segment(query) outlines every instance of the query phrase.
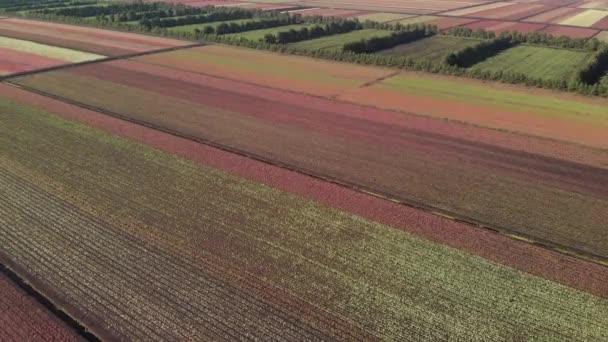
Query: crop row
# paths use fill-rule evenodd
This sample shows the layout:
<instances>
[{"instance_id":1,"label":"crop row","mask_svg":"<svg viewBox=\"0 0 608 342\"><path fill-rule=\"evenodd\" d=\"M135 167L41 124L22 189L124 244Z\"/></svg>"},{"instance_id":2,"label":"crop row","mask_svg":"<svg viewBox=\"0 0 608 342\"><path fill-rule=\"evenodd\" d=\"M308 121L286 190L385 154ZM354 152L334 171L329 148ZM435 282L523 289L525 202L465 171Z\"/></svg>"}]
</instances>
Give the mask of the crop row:
<instances>
[{"instance_id":1,"label":"crop row","mask_svg":"<svg viewBox=\"0 0 608 342\"><path fill-rule=\"evenodd\" d=\"M3 102L0 116L2 172L0 186L10 198L1 200L2 252L11 255L14 261L25 266L37 279L46 279L69 300L86 309L90 319L97 319L116 332L139 338L175 337L187 333L216 333L227 338L230 330L205 321L217 316L205 309L225 302L250 303L260 287L245 280L253 277L262 283L274 285L319 309L327 323L340 317L347 332L353 326L384 339L415 340L435 340L455 336L469 340L503 339L518 331L522 338L541 337L556 341L564 337L601 339L607 336L595 327L605 323L606 300L558 285L364 219L229 174L177 158L23 106ZM290 333L286 338L301 336L310 330L310 316L290 330L275 330L270 308L260 317L252 305L235 312L227 306L216 307L225 323L250 332L250 338ZM236 287L248 289L248 297L215 296ZM224 276L221 282L206 283L210 275L233 274L222 269L232 270L243 277ZM165 292L179 294L169 300L159 293ZM203 314L193 318L186 315L190 310Z\"/></svg>"},{"instance_id":2,"label":"crop row","mask_svg":"<svg viewBox=\"0 0 608 342\"><path fill-rule=\"evenodd\" d=\"M391 125L368 118L357 118L328 104L324 110L311 108L304 103L287 103L213 88L212 83L179 80L138 69L136 62L132 68L115 67L110 64L79 68L69 72L55 72L31 76L17 80L19 84L112 112L123 117L194 138L223 145L296 168L426 206L441 209L542 240L604 256L606 243L594 237L603 229L608 207L605 169L508 149L489 146L474 141L450 138L430 131L422 132L407 127L407 121L398 119ZM146 101L136 101L131 99L151 99ZM599 214L587 215L590 210Z\"/></svg>"},{"instance_id":3,"label":"crop row","mask_svg":"<svg viewBox=\"0 0 608 342\"><path fill-rule=\"evenodd\" d=\"M223 151L185 139L98 113L71 106L65 103L4 85L1 89L3 95L18 101L36 103L57 115L99 128L109 133L135 140L161 150L213 168L219 169L316 201L321 204L357 215L431 240L451 246L505 265L603 297L608 296L608 273L604 267L557 253L484 230L474 229L466 225L372 196L245 157ZM411 118L410 123L427 128L434 126L436 132L458 136L466 135L464 131L476 132L478 139L487 141L489 137L481 135L479 130L470 126L462 126L457 129L452 125L421 118ZM534 146L525 138L524 145L528 151ZM165 205L174 206L179 200L170 200ZM559 152L577 153L563 147ZM235 90L234 86L226 81L227 88ZM265 95L271 98L278 97L275 93ZM277 294L276 286L270 293ZM561 265L557 269L549 265ZM305 307L300 303L294 307ZM493 135L502 135L496 131Z\"/></svg>"}]
</instances>

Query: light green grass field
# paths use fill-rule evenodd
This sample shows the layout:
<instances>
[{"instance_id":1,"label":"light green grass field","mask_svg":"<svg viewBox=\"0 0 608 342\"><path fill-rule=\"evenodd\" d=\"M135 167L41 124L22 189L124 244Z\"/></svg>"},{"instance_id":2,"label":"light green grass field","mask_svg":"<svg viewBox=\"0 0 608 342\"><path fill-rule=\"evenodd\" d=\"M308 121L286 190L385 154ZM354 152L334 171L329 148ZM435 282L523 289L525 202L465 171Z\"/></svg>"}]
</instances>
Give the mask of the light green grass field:
<instances>
[{"instance_id":1,"label":"light green grass field","mask_svg":"<svg viewBox=\"0 0 608 342\"><path fill-rule=\"evenodd\" d=\"M552 96L542 96L538 94L521 91L512 91L459 82L457 80L437 79L429 77L408 75L392 77L385 80L376 86L414 95L429 96L444 99L522 112L532 112L536 115L542 115L577 120L583 120L597 124L608 125L608 119L606 107L600 104L595 104Z\"/></svg>"},{"instance_id":2,"label":"light green grass field","mask_svg":"<svg viewBox=\"0 0 608 342\"><path fill-rule=\"evenodd\" d=\"M480 43L480 40L462 37L457 37L437 35L432 37L418 40L410 43L399 45L390 49L380 51L379 54L386 55L392 55L405 56L418 59L422 59L422 58L434 61L440 61L447 53Z\"/></svg>"},{"instance_id":3,"label":"light green grass field","mask_svg":"<svg viewBox=\"0 0 608 342\"><path fill-rule=\"evenodd\" d=\"M53 59L69 62L83 62L102 58L105 56L84 52L58 47L22 40L5 37L0 37L0 48L4 48L31 54L47 57Z\"/></svg>"},{"instance_id":4,"label":"light green grass field","mask_svg":"<svg viewBox=\"0 0 608 342\"><path fill-rule=\"evenodd\" d=\"M358 30L343 34L333 35L306 41L290 44L291 46L304 49L341 49L344 44L351 42L369 38L373 36L377 36L381 37L390 35L392 31L387 30L367 29L362 30Z\"/></svg>"},{"instance_id":5,"label":"light green grass field","mask_svg":"<svg viewBox=\"0 0 608 342\"><path fill-rule=\"evenodd\" d=\"M583 63L590 57L590 53L585 51L581 51L521 45L504 51L499 54L473 66L473 69L496 71L504 71L520 73L533 77L541 79L561 80L566 79Z\"/></svg>"},{"instance_id":6,"label":"light green grass field","mask_svg":"<svg viewBox=\"0 0 608 342\"><path fill-rule=\"evenodd\" d=\"M265 35L269 34L275 34L284 31L288 31L292 29L297 30L301 29L305 27L311 27L315 25L309 24L296 24L294 25L290 25L270 28L257 30L249 31L239 33L229 34L225 36L234 37L241 37L250 40L255 40L253 41L264 39Z\"/></svg>"}]
</instances>

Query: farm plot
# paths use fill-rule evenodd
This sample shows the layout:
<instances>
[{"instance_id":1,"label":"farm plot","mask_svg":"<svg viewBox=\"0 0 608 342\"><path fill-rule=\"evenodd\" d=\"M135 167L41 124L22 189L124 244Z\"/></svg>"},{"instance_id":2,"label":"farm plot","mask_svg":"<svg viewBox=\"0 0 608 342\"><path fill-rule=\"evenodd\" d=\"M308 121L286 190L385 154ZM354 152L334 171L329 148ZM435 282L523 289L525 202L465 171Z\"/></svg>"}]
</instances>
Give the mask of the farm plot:
<instances>
[{"instance_id":1,"label":"farm plot","mask_svg":"<svg viewBox=\"0 0 608 342\"><path fill-rule=\"evenodd\" d=\"M541 4L518 4L506 3L507 5L469 13L466 16L477 18L489 19L518 20L551 10L554 7L545 6ZM505 3L497 2L496 5Z\"/></svg>"},{"instance_id":2,"label":"farm plot","mask_svg":"<svg viewBox=\"0 0 608 342\"><path fill-rule=\"evenodd\" d=\"M589 27L594 26L594 24L600 21L608 16L608 11L592 10L587 10L563 20L559 21L559 24L564 25L576 26L585 27Z\"/></svg>"},{"instance_id":3,"label":"farm plot","mask_svg":"<svg viewBox=\"0 0 608 342\"><path fill-rule=\"evenodd\" d=\"M474 30L482 29L488 31L492 31L497 33L506 32L514 32L529 33L538 31L546 27L547 25L538 23L516 22L495 21L491 20L483 20L468 24L463 26Z\"/></svg>"},{"instance_id":4,"label":"farm plot","mask_svg":"<svg viewBox=\"0 0 608 342\"><path fill-rule=\"evenodd\" d=\"M333 50L341 50L344 44L351 42L358 41L362 39L367 39L375 36L380 37L391 35L392 31L387 30L367 29L357 30L347 33L328 36L299 42L290 44L288 45L298 48L312 50L324 49Z\"/></svg>"},{"instance_id":5,"label":"farm plot","mask_svg":"<svg viewBox=\"0 0 608 342\"><path fill-rule=\"evenodd\" d=\"M576 8L562 7L545 12L522 20L527 22L548 23L558 23L561 21L577 15L585 10Z\"/></svg>"},{"instance_id":6,"label":"farm plot","mask_svg":"<svg viewBox=\"0 0 608 342\"><path fill-rule=\"evenodd\" d=\"M605 138L606 117L605 112L606 101L567 97L556 99L553 93L537 91L531 94L529 90L516 90L511 87L495 84L490 88L487 83L468 80L464 85L461 79L415 76L408 74L391 78L369 87L360 87L375 80L384 79L391 74L392 70L358 65L331 62L231 47L207 46L135 58L145 63L165 66L173 69L205 74L291 91L326 97L337 97L352 102L372 105L376 107L468 122L473 124L584 144L608 149L608 142ZM410 79L414 82L403 82Z\"/></svg>"},{"instance_id":7,"label":"farm plot","mask_svg":"<svg viewBox=\"0 0 608 342\"><path fill-rule=\"evenodd\" d=\"M390 22L402 19L413 17L414 15L403 14L395 13L370 13L372 14L367 14L359 15L355 18L357 18L361 21L366 21L368 20L378 22Z\"/></svg>"},{"instance_id":8,"label":"farm plot","mask_svg":"<svg viewBox=\"0 0 608 342\"><path fill-rule=\"evenodd\" d=\"M30 341L39 340L41 336L48 340L66 342L75 342L80 341L78 335L62 322L43 306L19 287L10 279L5 274L0 272L0 335L3 341ZM0 222L0 228L4 228Z\"/></svg>"},{"instance_id":9,"label":"farm plot","mask_svg":"<svg viewBox=\"0 0 608 342\"><path fill-rule=\"evenodd\" d=\"M226 35L226 36L233 37L242 38L255 41L262 40L268 34L274 34L279 32L292 30L297 30L314 26L313 24L296 24L294 25L289 25L263 29L248 31Z\"/></svg>"},{"instance_id":10,"label":"farm plot","mask_svg":"<svg viewBox=\"0 0 608 342\"><path fill-rule=\"evenodd\" d=\"M401 340L409 338L427 342L448 337L472 341L510 339L515 328L521 338L602 340L607 337L604 330L608 300L562 286L412 235L204 165L194 163L48 114L43 110L0 99L0 159L0 188L5 195L0 204L0 250L22 269L29 280L56 289L56 296L87 314L80 317L107 338L137 340L179 340L206 337L218 341L244 338L271 339Z\"/></svg>"},{"instance_id":11,"label":"farm plot","mask_svg":"<svg viewBox=\"0 0 608 342\"><path fill-rule=\"evenodd\" d=\"M539 32L543 32L557 37L561 36L565 36L573 38L590 38L597 34L599 30L587 28L577 27L571 27L555 25L551 25L539 31Z\"/></svg>"},{"instance_id":12,"label":"farm plot","mask_svg":"<svg viewBox=\"0 0 608 342\"><path fill-rule=\"evenodd\" d=\"M210 78L137 63L120 61L106 64L22 77L16 81L19 85L29 87L111 112L126 118L222 145L269 160L397 198L484 222L488 225L505 228L519 234L600 255L606 250L605 242L594 238L602 228L608 214L608 184L602 181L608 174L608 170L564 161L509 149L497 149L472 141L447 139L432 132L420 132L407 127L407 118L397 113L376 115L391 117L390 122L378 120L366 115L353 116L352 109L332 108L331 101L322 101L323 106L305 105L311 98L285 103L278 100L280 96L258 97L255 89L250 93L237 92L237 82L215 89ZM592 209L597 215L586 215ZM521 202L521 197L534 200ZM88 84L86 94L81 91Z\"/></svg>"},{"instance_id":13,"label":"farm plot","mask_svg":"<svg viewBox=\"0 0 608 342\"><path fill-rule=\"evenodd\" d=\"M484 61L473 66L472 68L482 70L511 72L525 74L529 76L541 79L560 80L565 80L583 64L589 59L591 53L584 51L521 45L504 51L495 56L491 57Z\"/></svg>"},{"instance_id":14,"label":"farm plot","mask_svg":"<svg viewBox=\"0 0 608 342\"><path fill-rule=\"evenodd\" d=\"M94 60L104 58L104 56L56 47L16 39L0 37L0 75L5 75L66 64Z\"/></svg>"},{"instance_id":15,"label":"farm plot","mask_svg":"<svg viewBox=\"0 0 608 342\"><path fill-rule=\"evenodd\" d=\"M71 49L90 52L102 55L113 56L155 50L192 44L189 42L129 33L119 32L76 26L29 20L10 18L0 20L0 36L25 40Z\"/></svg>"},{"instance_id":16,"label":"farm plot","mask_svg":"<svg viewBox=\"0 0 608 342\"><path fill-rule=\"evenodd\" d=\"M390 55L405 56L418 59L422 58L436 62L441 60L449 52L478 44L482 41L481 40L459 37L437 35L435 36L400 45L393 48L378 52L379 54L386 55Z\"/></svg>"},{"instance_id":17,"label":"farm plot","mask_svg":"<svg viewBox=\"0 0 608 342\"><path fill-rule=\"evenodd\" d=\"M482 3L482 1L427 1L405 0L378 0L374 1L364 0L335 1L319 0L301 0L292 3L308 6L332 8L345 9L350 9L375 12L387 12L413 14L424 14L440 12L474 5L478 3Z\"/></svg>"},{"instance_id":18,"label":"farm plot","mask_svg":"<svg viewBox=\"0 0 608 342\"><path fill-rule=\"evenodd\" d=\"M352 17L368 13L360 11L344 9L326 8L309 8L311 9L306 9L290 11L289 12L294 14L298 14L304 16L315 16L332 17L341 18Z\"/></svg>"},{"instance_id":19,"label":"farm plot","mask_svg":"<svg viewBox=\"0 0 608 342\"><path fill-rule=\"evenodd\" d=\"M313 93L325 96L333 96L346 89L356 88L374 80L390 75L392 71L379 68L362 68L355 65L315 60L311 59L238 48L217 46L206 46L146 56L136 60L161 65L174 69L244 80L254 83L262 83L267 86L299 92Z\"/></svg>"}]
</instances>

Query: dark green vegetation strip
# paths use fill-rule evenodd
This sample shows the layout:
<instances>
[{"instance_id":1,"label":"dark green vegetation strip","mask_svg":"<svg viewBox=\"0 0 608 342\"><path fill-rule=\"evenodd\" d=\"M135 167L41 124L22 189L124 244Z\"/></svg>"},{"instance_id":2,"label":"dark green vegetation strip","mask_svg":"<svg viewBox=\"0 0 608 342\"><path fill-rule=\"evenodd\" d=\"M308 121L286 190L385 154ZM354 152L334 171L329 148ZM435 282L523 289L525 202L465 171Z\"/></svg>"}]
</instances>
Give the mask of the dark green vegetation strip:
<instances>
[{"instance_id":1,"label":"dark green vegetation strip","mask_svg":"<svg viewBox=\"0 0 608 342\"><path fill-rule=\"evenodd\" d=\"M608 301L558 285L410 235L294 196L171 156L74 123L63 121L39 110L0 99L0 189L4 195L0 200L0 249L26 270L29 276L57 289L64 299L83 308L89 320L96 320L118 337L137 340L205 338L224 341L242 338L333 339L370 339L428 341L455 339L470 341L507 340L529 340L550 341L607 339Z\"/></svg>"}]
</instances>

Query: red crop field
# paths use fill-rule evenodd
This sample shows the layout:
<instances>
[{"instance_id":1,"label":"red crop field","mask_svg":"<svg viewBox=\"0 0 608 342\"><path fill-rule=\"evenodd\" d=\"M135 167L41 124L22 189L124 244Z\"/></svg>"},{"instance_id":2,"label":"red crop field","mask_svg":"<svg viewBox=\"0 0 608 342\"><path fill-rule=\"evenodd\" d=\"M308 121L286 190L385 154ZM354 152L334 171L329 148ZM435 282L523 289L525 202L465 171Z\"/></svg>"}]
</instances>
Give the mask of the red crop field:
<instances>
[{"instance_id":1,"label":"red crop field","mask_svg":"<svg viewBox=\"0 0 608 342\"><path fill-rule=\"evenodd\" d=\"M513 32L513 31L525 33L535 32L540 30L546 27L548 25L532 23L514 22L509 22L486 20L479 21L469 24L463 26L469 28L473 30L481 29L498 33L503 32Z\"/></svg>"},{"instance_id":2,"label":"red crop field","mask_svg":"<svg viewBox=\"0 0 608 342\"><path fill-rule=\"evenodd\" d=\"M488 19L518 20L540 13L553 9L547 6L536 4L514 4L509 6L477 12L470 13L466 16Z\"/></svg>"},{"instance_id":3,"label":"red crop field","mask_svg":"<svg viewBox=\"0 0 608 342\"><path fill-rule=\"evenodd\" d=\"M605 18L597 22L592 26L595 28L596 28L604 30L608 30L608 18Z\"/></svg>"},{"instance_id":4,"label":"red crop field","mask_svg":"<svg viewBox=\"0 0 608 342\"><path fill-rule=\"evenodd\" d=\"M426 24L433 25L437 26L440 30L448 29L456 26L460 26L474 22L479 21L476 19L459 18L447 17L443 17L441 18L435 19L424 23Z\"/></svg>"},{"instance_id":5,"label":"red crop field","mask_svg":"<svg viewBox=\"0 0 608 342\"><path fill-rule=\"evenodd\" d=\"M5 341L45 341L68 342L75 342L80 340L77 334L62 322L58 319L35 299L30 296L3 273L0 272L0 340Z\"/></svg>"},{"instance_id":6,"label":"red crop field","mask_svg":"<svg viewBox=\"0 0 608 342\"><path fill-rule=\"evenodd\" d=\"M472 229L468 226L445 218L364 194L356 191L245 157L172 135L95 112L81 109L62 102L14 88L3 86L0 90L1 95L10 99L34 104L64 118L77 121L103 130L112 134L134 140L193 161L219 169L301 196L314 200L337 209L348 211L365 218L398 228L432 240L458 248L508 266L552 280L599 296L608 297L608 270L602 266L546 250L540 247L519 242L510 238L492 233L484 230Z\"/></svg>"},{"instance_id":7,"label":"red crop field","mask_svg":"<svg viewBox=\"0 0 608 342\"><path fill-rule=\"evenodd\" d=\"M312 8L314 9L308 9L291 11L291 13L295 13L299 14L303 16L316 16L318 15L328 17L354 17L354 16L366 14L367 12L355 10L341 9Z\"/></svg>"},{"instance_id":8,"label":"red crop field","mask_svg":"<svg viewBox=\"0 0 608 342\"><path fill-rule=\"evenodd\" d=\"M583 12L583 9L563 7L548 11L544 13L527 18L522 20L527 22L550 23L556 23L562 20L575 15Z\"/></svg>"},{"instance_id":9,"label":"red crop field","mask_svg":"<svg viewBox=\"0 0 608 342\"><path fill-rule=\"evenodd\" d=\"M44 22L20 19L9 18L0 21L0 35L13 38L27 40L34 42L110 56L155 50L192 44L188 42L128 33L110 31L91 28Z\"/></svg>"},{"instance_id":10,"label":"red crop field","mask_svg":"<svg viewBox=\"0 0 608 342\"><path fill-rule=\"evenodd\" d=\"M556 36L566 36L574 38L590 38L597 34L600 31L596 29L584 28L569 27L553 25L545 28L540 31L546 33Z\"/></svg>"},{"instance_id":11,"label":"red crop field","mask_svg":"<svg viewBox=\"0 0 608 342\"><path fill-rule=\"evenodd\" d=\"M450 139L450 143L442 142L446 137L438 134L430 119L426 126L412 128L402 114L381 111L373 116L356 117L352 114L357 109L348 110L330 101L292 94L288 101L266 100L285 98L285 94L260 97L261 89L188 73L130 62L121 61L26 77L15 80L18 84L63 97L131 119L194 138L219 144L269 160L351 184L407 201L446 209L489 224L508 228L520 234L600 255L604 253L603 242L593 238L608 217L586 215L586 210L608 214L608 189L601 179L607 176L605 169L560 160L511 148L495 147L460 138ZM590 157L598 152L581 147L576 154ZM536 198L534 202L522 202L520 198ZM154 101L139 102L131 99L158 99ZM458 130L459 124L451 124L453 132ZM79 91L86 85L86 94Z\"/></svg>"}]
</instances>

